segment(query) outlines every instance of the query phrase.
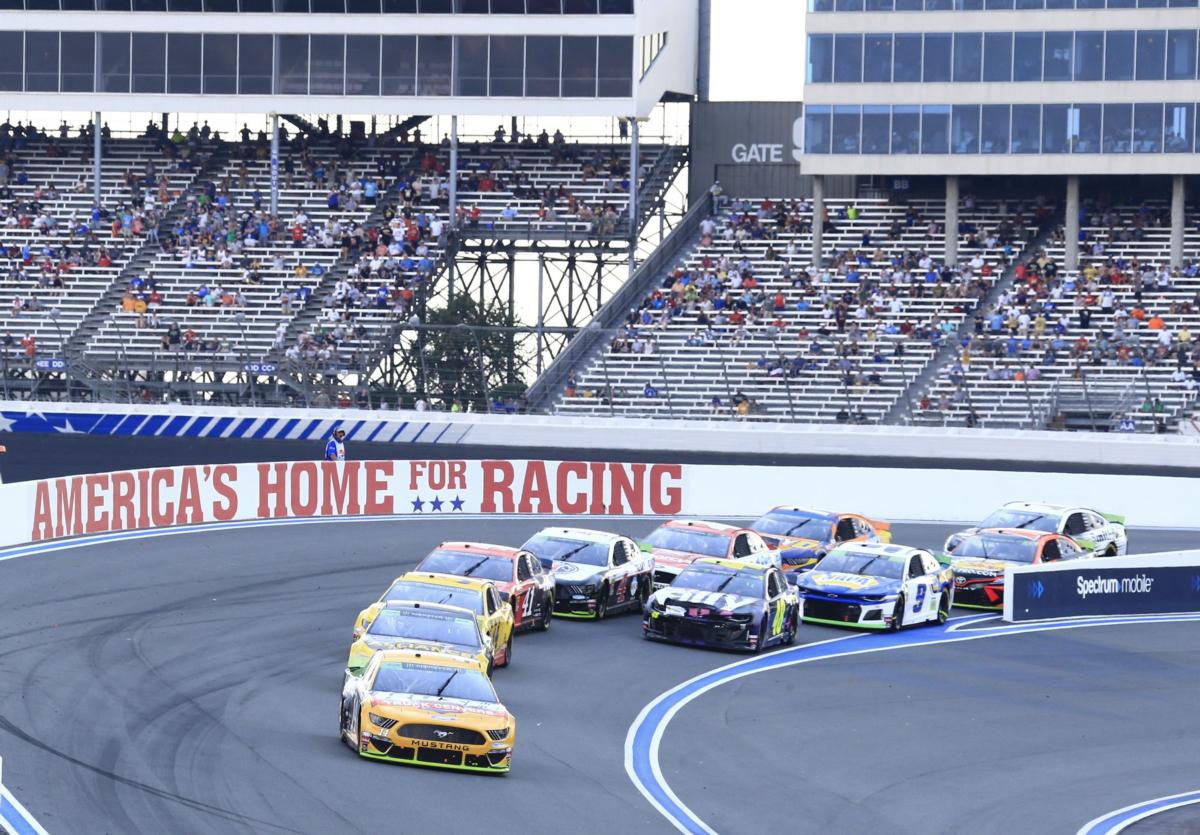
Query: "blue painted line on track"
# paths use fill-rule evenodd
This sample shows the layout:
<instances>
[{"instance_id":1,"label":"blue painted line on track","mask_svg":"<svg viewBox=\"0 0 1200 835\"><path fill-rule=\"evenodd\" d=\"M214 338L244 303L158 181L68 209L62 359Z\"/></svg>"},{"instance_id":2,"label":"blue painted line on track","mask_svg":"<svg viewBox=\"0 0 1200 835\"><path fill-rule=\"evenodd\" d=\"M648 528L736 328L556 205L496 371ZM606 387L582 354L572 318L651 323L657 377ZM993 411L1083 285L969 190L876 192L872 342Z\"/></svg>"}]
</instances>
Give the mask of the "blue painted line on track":
<instances>
[{"instance_id":1,"label":"blue painted line on track","mask_svg":"<svg viewBox=\"0 0 1200 835\"><path fill-rule=\"evenodd\" d=\"M0 786L0 821L15 835L45 835L45 829L41 827L28 811L11 797L9 790Z\"/></svg>"},{"instance_id":2,"label":"blue painted line on track","mask_svg":"<svg viewBox=\"0 0 1200 835\"><path fill-rule=\"evenodd\" d=\"M1077 835L1110 835L1120 832L1131 824L1163 811L1182 806L1200 803L1200 790L1154 799L1113 811L1093 820L1080 829Z\"/></svg>"}]
</instances>

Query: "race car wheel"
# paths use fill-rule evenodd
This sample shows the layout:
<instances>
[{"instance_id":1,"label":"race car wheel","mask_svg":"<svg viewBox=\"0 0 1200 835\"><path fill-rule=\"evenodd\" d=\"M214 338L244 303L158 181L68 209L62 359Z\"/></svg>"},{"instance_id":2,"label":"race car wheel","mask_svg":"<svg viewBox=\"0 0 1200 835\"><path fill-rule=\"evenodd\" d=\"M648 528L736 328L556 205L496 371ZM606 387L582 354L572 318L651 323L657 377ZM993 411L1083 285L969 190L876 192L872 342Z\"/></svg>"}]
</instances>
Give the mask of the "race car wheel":
<instances>
[{"instance_id":1,"label":"race car wheel","mask_svg":"<svg viewBox=\"0 0 1200 835\"><path fill-rule=\"evenodd\" d=\"M348 718L349 720L349 727L346 733L343 734L343 738L348 746L357 753L358 751L358 746L360 711L357 703L352 703Z\"/></svg>"},{"instance_id":2,"label":"race car wheel","mask_svg":"<svg viewBox=\"0 0 1200 835\"><path fill-rule=\"evenodd\" d=\"M608 597L609 593L607 584L603 584L598 593L596 604L595 618L600 621L607 616L608 604Z\"/></svg>"},{"instance_id":3,"label":"race car wheel","mask_svg":"<svg viewBox=\"0 0 1200 835\"><path fill-rule=\"evenodd\" d=\"M1118 550L1115 544L1109 546L1105 552L1104 557L1114 557L1118 555Z\"/></svg>"},{"instance_id":4,"label":"race car wheel","mask_svg":"<svg viewBox=\"0 0 1200 835\"><path fill-rule=\"evenodd\" d=\"M800 617L798 609L792 616L792 624L785 640L785 645L791 646L795 644L799 627Z\"/></svg>"},{"instance_id":5,"label":"race car wheel","mask_svg":"<svg viewBox=\"0 0 1200 835\"><path fill-rule=\"evenodd\" d=\"M504 655L504 662L501 666L506 668L510 665L513 642L511 630L505 646Z\"/></svg>"},{"instance_id":6,"label":"race car wheel","mask_svg":"<svg viewBox=\"0 0 1200 835\"><path fill-rule=\"evenodd\" d=\"M652 588L652 583L651 579L647 577L642 580L638 585L637 602L637 611L643 611L649 599Z\"/></svg>"},{"instance_id":7,"label":"race car wheel","mask_svg":"<svg viewBox=\"0 0 1200 835\"><path fill-rule=\"evenodd\" d=\"M897 598L896 606L894 610L892 622L889 626L890 631L899 631L902 627L903 616L905 609L905 599L903 593Z\"/></svg>"},{"instance_id":8,"label":"race car wheel","mask_svg":"<svg viewBox=\"0 0 1200 835\"><path fill-rule=\"evenodd\" d=\"M758 635L754 647L754 652L761 652L765 647L768 640L769 631L767 619L765 615L760 625Z\"/></svg>"},{"instance_id":9,"label":"race car wheel","mask_svg":"<svg viewBox=\"0 0 1200 835\"><path fill-rule=\"evenodd\" d=\"M535 629L540 632L546 632L550 627L553 616L553 593L545 597L543 601L542 612L536 624Z\"/></svg>"},{"instance_id":10,"label":"race car wheel","mask_svg":"<svg viewBox=\"0 0 1200 835\"><path fill-rule=\"evenodd\" d=\"M951 592L949 589L942 593L938 608L936 622L940 625L945 624L949 619L952 602L951 599Z\"/></svg>"}]
</instances>

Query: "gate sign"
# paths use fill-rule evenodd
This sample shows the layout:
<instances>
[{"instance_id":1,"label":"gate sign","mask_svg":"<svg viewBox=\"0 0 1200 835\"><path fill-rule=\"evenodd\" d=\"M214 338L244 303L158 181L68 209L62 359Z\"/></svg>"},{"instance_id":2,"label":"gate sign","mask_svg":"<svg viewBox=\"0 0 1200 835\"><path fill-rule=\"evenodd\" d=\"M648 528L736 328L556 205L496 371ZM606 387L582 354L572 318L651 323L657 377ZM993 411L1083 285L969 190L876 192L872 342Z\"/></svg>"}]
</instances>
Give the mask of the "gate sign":
<instances>
[{"instance_id":1,"label":"gate sign","mask_svg":"<svg viewBox=\"0 0 1200 835\"><path fill-rule=\"evenodd\" d=\"M58 371L66 369L66 363L63 359L55 357L49 358L40 358L35 361L35 365L36 369L44 371Z\"/></svg>"}]
</instances>

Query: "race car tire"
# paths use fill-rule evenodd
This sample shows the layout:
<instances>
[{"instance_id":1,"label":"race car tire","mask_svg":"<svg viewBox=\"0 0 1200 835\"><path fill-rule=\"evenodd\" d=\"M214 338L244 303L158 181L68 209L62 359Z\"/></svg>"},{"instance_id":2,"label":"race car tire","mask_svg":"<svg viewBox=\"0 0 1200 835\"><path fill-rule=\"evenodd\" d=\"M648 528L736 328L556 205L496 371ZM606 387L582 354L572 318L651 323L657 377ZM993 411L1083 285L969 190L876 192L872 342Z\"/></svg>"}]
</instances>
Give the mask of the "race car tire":
<instances>
[{"instance_id":1,"label":"race car tire","mask_svg":"<svg viewBox=\"0 0 1200 835\"><path fill-rule=\"evenodd\" d=\"M765 615L760 625L759 631L755 643L753 651L756 653L762 652L765 647L768 640L768 621Z\"/></svg>"},{"instance_id":2,"label":"race car tire","mask_svg":"<svg viewBox=\"0 0 1200 835\"><path fill-rule=\"evenodd\" d=\"M504 656L504 662L501 666L506 668L510 665L513 642L512 632L510 631L505 647Z\"/></svg>"},{"instance_id":3,"label":"race car tire","mask_svg":"<svg viewBox=\"0 0 1200 835\"><path fill-rule=\"evenodd\" d=\"M792 646L795 645L800 622L799 611L798 609L793 614L791 627L787 634L784 644L788 646Z\"/></svg>"},{"instance_id":4,"label":"race car tire","mask_svg":"<svg viewBox=\"0 0 1200 835\"><path fill-rule=\"evenodd\" d=\"M905 608L905 599L903 594L899 595L893 615L893 619L889 627L889 631L898 631L903 628L903 616Z\"/></svg>"},{"instance_id":5,"label":"race car tire","mask_svg":"<svg viewBox=\"0 0 1200 835\"><path fill-rule=\"evenodd\" d=\"M543 603L542 612L535 626L535 631L544 632L549 630L553 616L553 597L551 592L551 596L544 597Z\"/></svg>"},{"instance_id":6,"label":"race car tire","mask_svg":"<svg viewBox=\"0 0 1200 835\"><path fill-rule=\"evenodd\" d=\"M608 596L609 592L607 583L604 583L599 590L596 603L595 620L602 620L607 616L608 610Z\"/></svg>"},{"instance_id":7,"label":"race car tire","mask_svg":"<svg viewBox=\"0 0 1200 835\"><path fill-rule=\"evenodd\" d=\"M494 657L488 659L488 662L486 670L486 675L490 678L493 676L495 668L495 662Z\"/></svg>"},{"instance_id":8,"label":"race car tire","mask_svg":"<svg viewBox=\"0 0 1200 835\"><path fill-rule=\"evenodd\" d=\"M639 581L637 597L637 611L644 611L645 607L648 602L652 588L652 582L651 578L647 577Z\"/></svg>"},{"instance_id":9,"label":"race car tire","mask_svg":"<svg viewBox=\"0 0 1200 835\"><path fill-rule=\"evenodd\" d=\"M1118 551L1117 546L1114 544L1109 546L1106 550L1104 554L1105 557L1113 557L1118 556Z\"/></svg>"},{"instance_id":10,"label":"race car tire","mask_svg":"<svg viewBox=\"0 0 1200 835\"><path fill-rule=\"evenodd\" d=\"M951 592L949 590L943 592L939 604L936 617L936 624L943 625L949 620L952 603L951 596Z\"/></svg>"},{"instance_id":11,"label":"race car tire","mask_svg":"<svg viewBox=\"0 0 1200 835\"><path fill-rule=\"evenodd\" d=\"M357 701L352 704L349 716L349 727L346 733L343 733L343 739L346 743L355 753L359 753L358 746L360 711Z\"/></svg>"}]
</instances>

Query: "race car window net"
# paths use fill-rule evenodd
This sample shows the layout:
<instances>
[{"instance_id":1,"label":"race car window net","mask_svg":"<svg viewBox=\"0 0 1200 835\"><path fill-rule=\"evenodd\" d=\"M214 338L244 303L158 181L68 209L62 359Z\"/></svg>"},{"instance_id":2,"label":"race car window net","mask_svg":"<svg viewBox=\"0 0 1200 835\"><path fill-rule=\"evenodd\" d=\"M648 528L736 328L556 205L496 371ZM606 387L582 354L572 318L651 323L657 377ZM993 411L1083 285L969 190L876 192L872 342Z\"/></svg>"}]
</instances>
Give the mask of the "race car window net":
<instances>
[{"instance_id":1,"label":"race car window net","mask_svg":"<svg viewBox=\"0 0 1200 835\"><path fill-rule=\"evenodd\" d=\"M829 525L829 520L823 517L773 511L760 518L751 525L751 529L761 533L782 536L801 536L820 539L823 535L822 524Z\"/></svg>"},{"instance_id":2,"label":"race car window net","mask_svg":"<svg viewBox=\"0 0 1200 835\"><path fill-rule=\"evenodd\" d=\"M978 528L1007 528L1024 529L1048 532L1057 532L1058 517L1030 511L1024 511L1009 509L1001 509L994 512L979 524Z\"/></svg>"},{"instance_id":3,"label":"race car window net","mask_svg":"<svg viewBox=\"0 0 1200 835\"><path fill-rule=\"evenodd\" d=\"M418 565L416 570L430 572L472 577L504 582L511 582L513 577L513 562L507 558L486 556L476 553L438 550L431 553Z\"/></svg>"},{"instance_id":4,"label":"race car window net","mask_svg":"<svg viewBox=\"0 0 1200 835\"><path fill-rule=\"evenodd\" d=\"M481 645L475 619L440 614L424 613L408 609L384 609L366 632L370 636L452 644L476 649Z\"/></svg>"},{"instance_id":5,"label":"race car window net","mask_svg":"<svg viewBox=\"0 0 1200 835\"><path fill-rule=\"evenodd\" d=\"M413 601L428 602L461 607L479 614L483 613L482 594L476 589L464 589L407 581L398 581L390 588L385 596L385 601Z\"/></svg>"},{"instance_id":6,"label":"race car window net","mask_svg":"<svg viewBox=\"0 0 1200 835\"><path fill-rule=\"evenodd\" d=\"M1036 554L1036 545L1034 541L1013 536L991 535L974 535L965 538L956 545L951 553L954 558L984 558L1032 564Z\"/></svg>"},{"instance_id":7,"label":"race car window net","mask_svg":"<svg viewBox=\"0 0 1200 835\"><path fill-rule=\"evenodd\" d=\"M655 530L646 540L652 546L658 548L715 557L725 557L728 551L729 541L728 535L706 533L663 526Z\"/></svg>"},{"instance_id":8,"label":"race car window net","mask_svg":"<svg viewBox=\"0 0 1200 835\"><path fill-rule=\"evenodd\" d=\"M710 592L759 598L763 597L763 577L761 573L743 572L728 570L717 570L692 566L683 570L671 584L671 588L682 588Z\"/></svg>"},{"instance_id":9,"label":"race car window net","mask_svg":"<svg viewBox=\"0 0 1200 835\"><path fill-rule=\"evenodd\" d=\"M835 551L824 558L815 566L814 570L821 571L873 576L890 579L903 579L904 571L908 561L903 558L869 554L842 553Z\"/></svg>"},{"instance_id":10,"label":"race car window net","mask_svg":"<svg viewBox=\"0 0 1200 835\"><path fill-rule=\"evenodd\" d=\"M492 703L498 703L497 695L485 675L478 671L458 668L440 668L424 665L411 665L400 663L386 663L381 665L372 686L372 691L378 693L393 693L468 700Z\"/></svg>"}]
</instances>

